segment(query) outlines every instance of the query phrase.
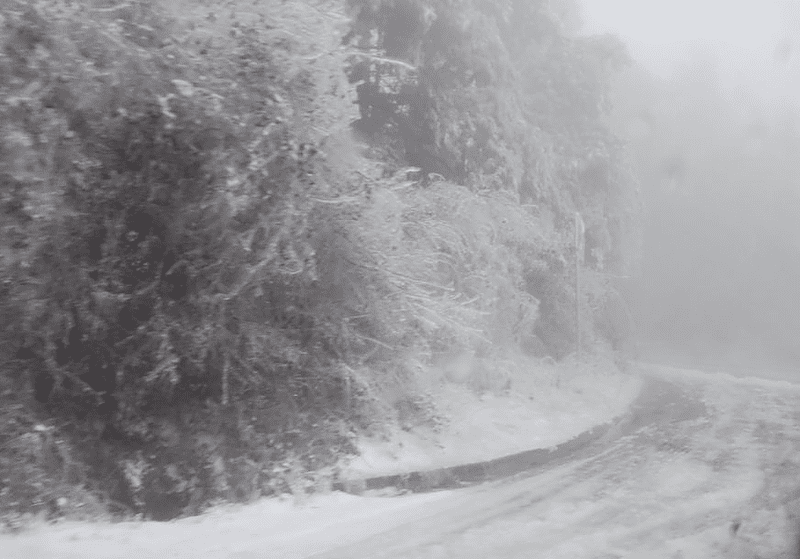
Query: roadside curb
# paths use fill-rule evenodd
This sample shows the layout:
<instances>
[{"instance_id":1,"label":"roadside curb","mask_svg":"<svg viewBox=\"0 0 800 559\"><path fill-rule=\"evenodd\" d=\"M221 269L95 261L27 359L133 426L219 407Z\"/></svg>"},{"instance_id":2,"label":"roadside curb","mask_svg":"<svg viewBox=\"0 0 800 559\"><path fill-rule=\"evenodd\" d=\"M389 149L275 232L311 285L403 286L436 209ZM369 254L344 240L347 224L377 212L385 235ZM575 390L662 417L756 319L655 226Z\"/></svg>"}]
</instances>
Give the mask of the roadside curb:
<instances>
[{"instance_id":1,"label":"roadside curb","mask_svg":"<svg viewBox=\"0 0 800 559\"><path fill-rule=\"evenodd\" d=\"M341 481L333 484L333 489L359 495L365 491L389 488L415 493L458 488L509 477L542 466L580 449L606 434L615 423L613 421L599 426L555 447L525 451L492 460L436 469L375 477L358 480Z\"/></svg>"},{"instance_id":2,"label":"roadside curb","mask_svg":"<svg viewBox=\"0 0 800 559\"><path fill-rule=\"evenodd\" d=\"M393 488L399 491L419 493L440 490L455 489L510 477L525 472L529 472L547 465L563 461L602 439L604 444L637 430L659 419L687 420L702 416L706 411L702 403L688 395L672 383L652 378L644 378L640 393L625 413L554 447L529 450L486 461L421 471L359 479L336 481L331 489L357 495L366 491Z\"/></svg>"}]
</instances>

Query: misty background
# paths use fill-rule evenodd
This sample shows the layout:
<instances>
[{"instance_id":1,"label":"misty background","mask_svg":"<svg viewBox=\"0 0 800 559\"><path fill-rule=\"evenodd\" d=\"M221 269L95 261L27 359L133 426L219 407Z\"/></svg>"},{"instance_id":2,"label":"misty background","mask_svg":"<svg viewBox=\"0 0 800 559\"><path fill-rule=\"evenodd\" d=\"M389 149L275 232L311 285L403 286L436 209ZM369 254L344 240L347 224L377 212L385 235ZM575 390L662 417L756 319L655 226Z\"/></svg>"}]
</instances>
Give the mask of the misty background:
<instances>
[{"instance_id":1,"label":"misty background","mask_svg":"<svg viewBox=\"0 0 800 559\"><path fill-rule=\"evenodd\" d=\"M644 231L640 269L619 282L633 313L639 358L739 371L761 368L787 372L800 365L800 198L798 194L800 131L798 96L800 89L800 3L783 1L729 3L717 1L638 2L634 0L586 0L574 24L584 33L614 33L622 38L635 62L615 83L613 128L628 139L644 202Z\"/></svg>"}]
</instances>

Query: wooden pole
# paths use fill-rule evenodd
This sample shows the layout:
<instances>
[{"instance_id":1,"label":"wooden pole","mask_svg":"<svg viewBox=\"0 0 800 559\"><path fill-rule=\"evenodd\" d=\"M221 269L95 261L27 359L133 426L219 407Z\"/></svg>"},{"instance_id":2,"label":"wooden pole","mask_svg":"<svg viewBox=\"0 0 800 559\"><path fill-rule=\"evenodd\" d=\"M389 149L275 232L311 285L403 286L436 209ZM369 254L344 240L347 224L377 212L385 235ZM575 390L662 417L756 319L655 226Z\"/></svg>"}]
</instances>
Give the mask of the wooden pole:
<instances>
[{"instance_id":1,"label":"wooden pole","mask_svg":"<svg viewBox=\"0 0 800 559\"><path fill-rule=\"evenodd\" d=\"M580 278L581 242L583 234L583 223L579 212L575 212L575 217L575 306L576 343L576 358L579 363L582 357L581 336L580 301Z\"/></svg>"}]
</instances>

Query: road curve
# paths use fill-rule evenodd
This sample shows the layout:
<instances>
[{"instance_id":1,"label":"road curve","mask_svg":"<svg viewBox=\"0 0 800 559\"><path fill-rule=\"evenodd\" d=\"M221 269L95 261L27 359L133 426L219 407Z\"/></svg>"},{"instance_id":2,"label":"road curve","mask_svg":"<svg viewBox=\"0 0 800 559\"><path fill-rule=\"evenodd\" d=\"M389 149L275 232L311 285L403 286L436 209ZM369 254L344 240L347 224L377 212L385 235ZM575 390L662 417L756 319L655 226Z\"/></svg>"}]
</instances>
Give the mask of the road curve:
<instances>
[{"instance_id":1,"label":"road curve","mask_svg":"<svg viewBox=\"0 0 800 559\"><path fill-rule=\"evenodd\" d=\"M572 456L539 471L455 492L449 498L419 510L418 518L397 525L387 522L386 530L356 542L309 556L320 559L457 557L462 558L625 558L796 557L795 523L800 483L800 388L791 385L696 374L649 380L645 393L629 416L600 439Z\"/></svg>"},{"instance_id":2,"label":"road curve","mask_svg":"<svg viewBox=\"0 0 800 559\"><path fill-rule=\"evenodd\" d=\"M173 559L349 559L371 558L704 559L722 558L797 558L795 525L800 499L800 386L787 383L672 371L654 368L630 413L593 439L542 460L522 472L513 459L499 464L493 473L516 471L515 475L458 489L389 497L347 495L340 492L314 498L299 506L269 498L246 506L221 507L201 516L164 523L147 522L114 524L67 523L0 539L1 558L82 559L129 559L167 557Z\"/></svg>"},{"instance_id":3,"label":"road curve","mask_svg":"<svg viewBox=\"0 0 800 559\"><path fill-rule=\"evenodd\" d=\"M551 448L533 449L485 461L424 471L416 471L399 474L374 477L362 480L346 480L334 484L334 489L359 494L369 490L389 488L410 492L423 492L436 490L460 488L481 483L503 479L522 473L526 475L594 453L608 445L611 440L631 433L648 424L691 419L701 416L705 413L704 405L678 386L663 380L649 378L643 385L638 396L626 413L604 425L600 425L570 440Z\"/></svg>"}]
</instances>

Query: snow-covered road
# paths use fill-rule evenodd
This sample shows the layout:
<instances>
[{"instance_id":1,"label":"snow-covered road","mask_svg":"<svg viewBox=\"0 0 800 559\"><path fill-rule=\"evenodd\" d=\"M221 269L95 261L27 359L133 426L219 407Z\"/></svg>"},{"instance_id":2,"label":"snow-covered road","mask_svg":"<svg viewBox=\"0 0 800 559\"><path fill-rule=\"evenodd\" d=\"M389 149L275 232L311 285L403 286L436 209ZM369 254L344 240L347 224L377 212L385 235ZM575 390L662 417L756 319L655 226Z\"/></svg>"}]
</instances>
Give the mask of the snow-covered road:
<instances>
[{"instance_id":1,"label":"snow-covered road","mask_svg":"<svg viewBox=\"0 0 800 559\"><path fill-rule=\"evenodd\" d=\"M385 557L622 558L792 557L796 529L793 518L800 498L800 388L787 383L665 371L665 376L705 404L704 413L694 418L667 413L648 424L646 415L636 420L642 427L614 441L601 452L527 478L494 483L458 493L436 507L420 508L420 517L365 540L313 556L321 558ZM742 522L735 538L730 535L733 520Z\"/></svg>"},{"instance_id":2,"label":"snow-covered road","mask_svg":"<svg viewBox=\"0 0 800 559\"><path fill-rule=\"evenodd\" d=\"M676 388L674 402L657 408L638 410L629 422L572 458L535 473L458 490L403 496L354 496L338 493L313 498L303 504L267 500L253 505L221 508L210 515L168 523L130 523L114 525L59 525L0 540L0 557L89 558L179 557L204 558L418 558L649 558L794 557L795 517L800 508L800 386L786 382L748 379L659 368L656 374ZM741 521L737 535L732 537L730 527L735 520Z\"/></svg>"}]
</instances>

